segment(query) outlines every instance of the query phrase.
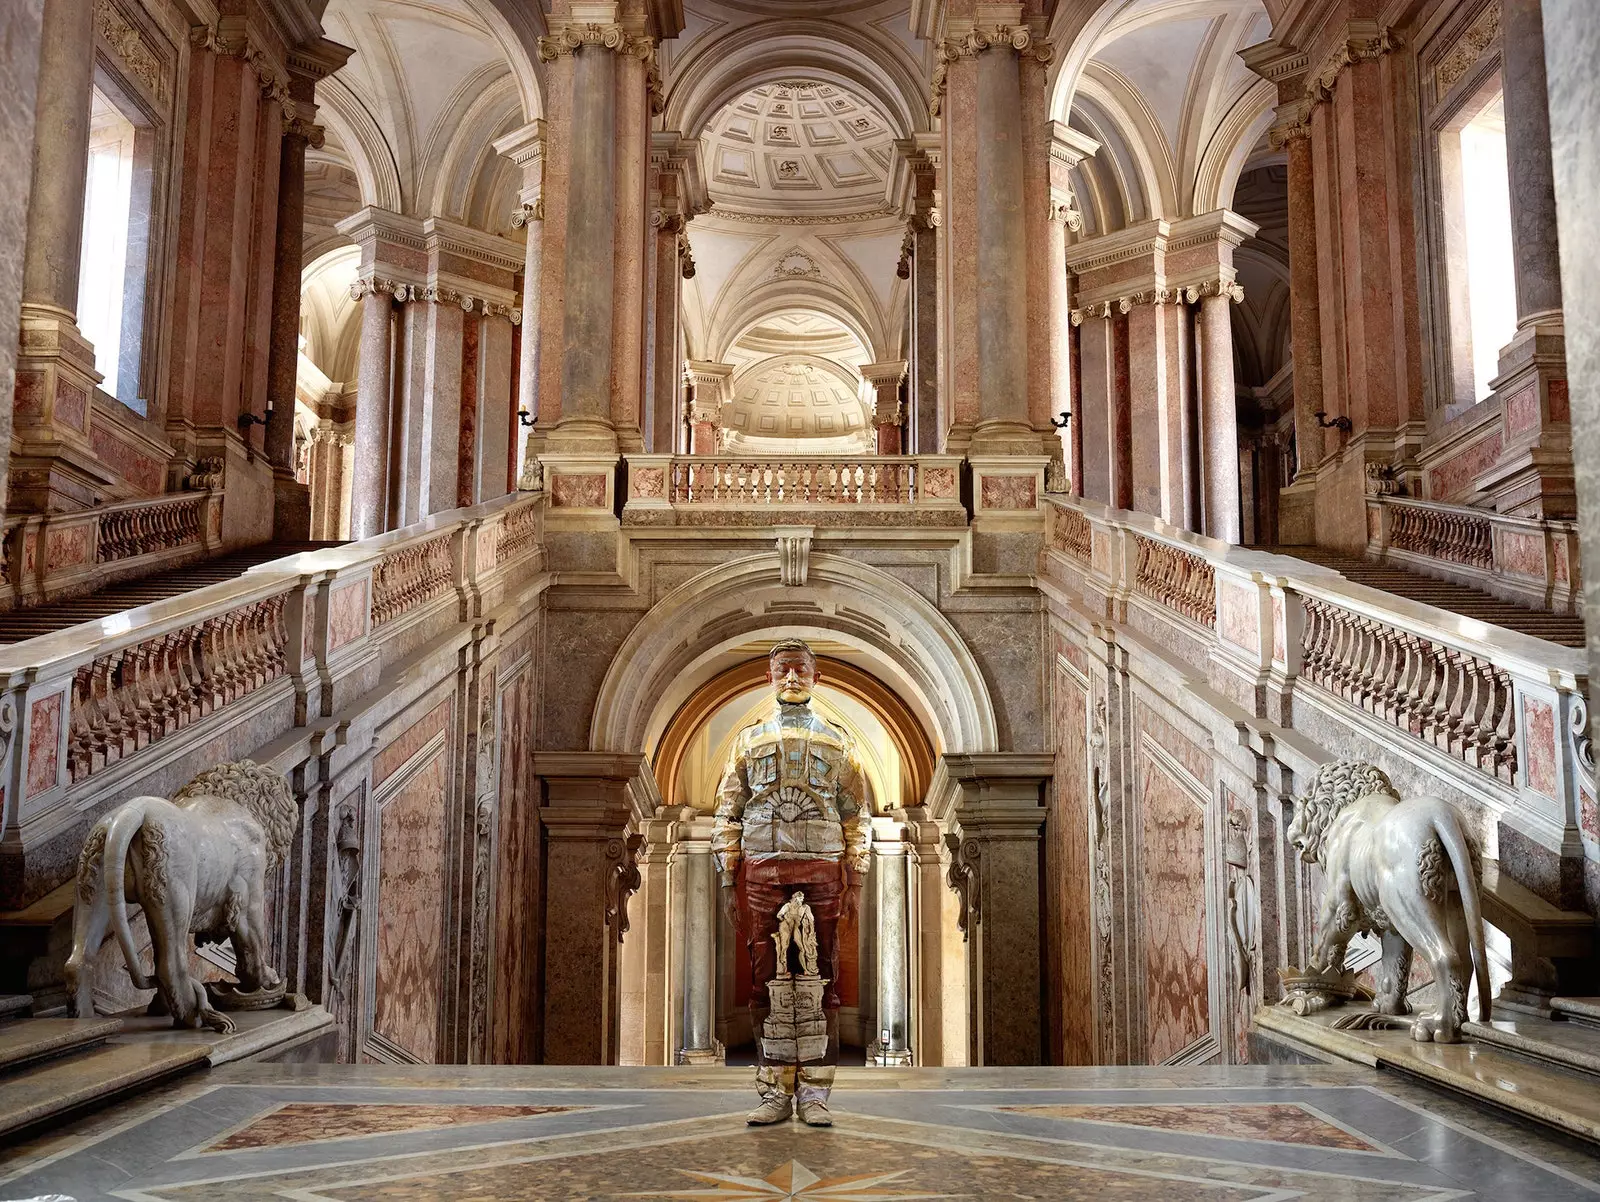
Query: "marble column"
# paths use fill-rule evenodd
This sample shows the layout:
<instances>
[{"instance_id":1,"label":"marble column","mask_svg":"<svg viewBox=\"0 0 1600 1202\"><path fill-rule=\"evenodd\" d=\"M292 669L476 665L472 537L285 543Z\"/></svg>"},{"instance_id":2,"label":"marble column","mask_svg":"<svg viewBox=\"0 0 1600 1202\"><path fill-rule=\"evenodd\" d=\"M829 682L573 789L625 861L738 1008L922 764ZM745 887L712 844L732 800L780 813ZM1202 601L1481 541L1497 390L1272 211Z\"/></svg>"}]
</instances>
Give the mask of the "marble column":
<instances>
[{"instance_id":1,"label":"marble column","mask_svg":"<svg viewBox=\"0 0 1600 1202\"><path fill-rule=\"evenodd\" d=\"M1028 313L1025 271L1018 269L1026 261L1027 245L1024 217L1023 119L1018 58L1007 46L977 56L976 185L983 202L973 216L976 222L977 382L981 415L973 435L973 449L989 453L1037 453L1038 445L1029 423L1026 337Z\"/></svg>"},{"instance_id":2,"label":"marble column","mask_svg":"<svg viewBox=\"0 0 1600 1202\"><path fill-rule=\"evenodd\" d=\"M504 305L487 302L482 307L479 322L475 377L476 402L473 435L474 446L471 503L478 503L504 495L508 490L508 476L516 425L513 414L511 380L512 358L512 315Z\"/></svg>"},{"instance_id":3,"label":"marble column","mask_svg":"<svg viewBox=\"0 0 1600 1202\"><path fill-rule=\"evenodd\" d=\"M495 141L495 149L518 165L523 174L519 202L511 217L511 228L523 230L525 239L522 277L517 409L535 419L544 416L554 420L554 414L540 415L541 394L539 385L541 338L541 307L544 236L545 121L538 119ZM515 478L521 477L529 448L536 440L535 430L530 427L517 450Z\"/></svg>"},{"instance_id":4,"label":"marble column","mask_svg":"<svg viewBox=\"0 0 1600 1202\"><path fill-rule=\"evenodd\" d=\"M268 409L264 434L265 452L274 476L273 537L285 541L305 539L310 532L310 489L294 479L293 453L305 198L305 156L308 145L322 147L323 131L310 122L316 110L312 99L315 81L300 75L292 77L291 93L298 112L284 123L280 152L276 240L274 259L270 346L268 356Z\"/></svg>"},{"instance_id":5,"label":"marble column","mask_svg":"<svg viewBox=\"0 0 1600 1202\"><path fill-rule=\"evenodd\" d=\"M904 414L900 393L902 382L906 379L908 363L902 360L862 365L860 369L863 378L872 390L874 399L871 420L876 432L875 451L880 455L900 455L902 447L902 425Z\"/></svg>"},{"instance_id":6,"label":"marble column","mask_svg":"<svg viewBox=\"0 0 1600 1202\"><path fill-rule=\"evenodd\" d=\"M693 214L707 207L698 166L698 145L672 130L651 133L650 158L652 173L650 229L651 254L646 359L644 438L646 449L655 454L674 454L682 419L680 404L683 370L681 303L683 280L693 277L695 269L685 228Z\"/></svg>"},{"instance_id":7,"label":"marble column","mask_svg":"<svg viewBox=\"0 0 1600 1202\"><path fill-rule=\"evenodd\" d=\"M100 380L92 347L77 328L76 319L95 50L92 6L82 0L45 0L40 16L34 122L25 239L19 239L22 256L20 323L21 333L13 411L10 504L15 509L39 512L79 509L94 504L111 478L98 467L89 439L94 387Z\"/></svg>"},{"instance_id":8,"label":"marble column","mask_svg":"<svg viewBox=\"0 0 1600 1202\"><path fill-rule=\"evenodd\" d=\"M1589 0L1542 0L1554 188L1557 204L1564 309L1578 315L1600 312L1600 239L1593 238L1593 203L1600 190L1600 150L1593 133L1600 125L1600 78L1593 66L1600 58L1600 28ZM1566 357L1571 389L1572 433L1583 556L1583 592L1587 613L1600 613L1600 526L1593 515L1600 514L1600 329L1592 322L1575 322L1566 337ZM1589 705L1591 732L1600 717L1600 647L1590 642Z\"/></svg>"},{"instance_id":9,"label":"marble column","mask_svg":"<svg viewBox=\"0 0 1600 1202\"><path fill-rule=\"evenodd\" d=\"M872 877L876 892L877 948L877 1038L869 1052L868 1063L882 1066L911 1064L908 885L908 858L906 845L898 840L874 839Z\"/></svg>"},{"instance_id":10,"label":"marble column","mask_svg":"<svg viewBox=\"0 0 1600 1202\"><path fill-rule=\"evenodd\" d=\"M572 54L572 92L565 246L562 389L559 421L549 435L551 449L562 452L608 450L616 445L616 433L610 413L614 347L616 216L617 55L598 46L586 46Z\"/></svg>"},{"instance_id":11,"label":"marble column","mask_svg":"<svg viewBox=\"0 0 1600 1202\"><path fill-rule=\"evenodd\" d=\"M1182 420L1188 334L1186 312L1181 304L1157 302L1132 305L1127 318L1128 346L1129 452L1132 507L1181 527L1186 524L1186 466L1182 452Z\"/></svg>"},{"instance_id":12,"label":"marble column","mask_svg":"<svg viewBox=\"0 0 1600 1202\"><path fill-rule=\"evenodd\" d=\"M1225 293L1203 296L1200 302L1200 436L1203 533L1213 538L1236 544L1241 541L1240 481L1237 412L1231 320L1231 297Z\"/></svg>"},{"instance_id":13,"label":"marble column","mask_svg":"<svg viewBox=\"0 0 1600 1202\"><path fill-rule=\"evenodd\" d=\"M1078 437L1070 419L1064 431L1051 425L1064 412L1072 412L1071 309L1067 253L1070 237L1083 229L1072 186L1071 171L1080 161L1095 154L1100 144L1058 122L1045 123L1030 150L1030 198L1029 281L1029 337L1031 416L1045 452L1061 462L1066 477L1078 455L1073 442ZM1043 67L1030 60L1023 60L1028 77L1043 85ZM1047 103L1041 94L1037 102L1041 108Z\"/></svg>"},{"instance_id":14,"label":"marble column","mask_svg":"<svg viewBox=\"0 0 1600 1202\"><path fill-rule=\"evenodd\" d=\"M9 98L0 111L0 161L20 164L31 155L35 132L35 110L43 15L38 6L12 5L0 10L0 92ZM10 447L12 422L12 399L16 379L18 345L9 333L19 328L23 263L27 248L26 234L32 173L14 169L0 176L0 333L0 446ZM0 460L0 518L5 512L9 454Z\"/></svg>"},{"instance_id":15,"label":"marble column","mask_svg":"<svg viewBox=\"0 0 1600 1202\"><path fill-rule=\"evenodd\" d=\"M912 170L912 215L908 223L907 241L910 288L910 444L906 449L913 454L937 454L940 446L939 414L940 410L939 291L938 225L939 221L937 178L940 151L925 138L900 145Z\"/></svg>"},{"instance_id":16,"label":"marble column","mask_svg":"<svg viewBox=\"0 0 1600 1202\"><path fill-rule=\"evenodd\" d=\"M1082 473L1078 485L1080 496L1109 505L1115 504L1112 483L1113 472L1120 449L1113 435L1117 399L1111 317L1079 312L1076 316L1078 327L1080 393L1078 406L1073 418L1073 437L1079 440L1082 450Z\"/></svg>"},{"instance_id":17,"label":"marble column","mask_svg":"<svg viewBox=\"0 0 1600 1202\"><path fill-rule=\"evenodd\" d=\"M686 364L694 393L689 408L691 435L690 455L705 456L718 454L717 435L720 423L722 405L727 401L733 368L731 364L691 360Z\"/></svg>"},{"instance_id":18,"label":"marble column","mask_svg":"<svg viewBox=\"0 0 1600 1202\"><path fill-rule=\"evenodd\" d=\"M391 366L393 355L393 327L394 319L392 291L384 287L382 281L358 280L351 290L362 306L361 329L358 369L351 505L351 539L367 538L391 528L389 488L390 433L392 404Z\"/></svg>"},{"instance_id":19,"label":"marble column","mask_svg":"<svg viewBox=\"0 0 1600 1202\"><path fill-rule=\"evenodd\" d=\"M1294 426L1297 471L1294 482L1280 496L1279 541L1287 545L1308 544L1315 541L1314 505L1316 472L1323 456L1323 431L1314 415L1325 408L1322 395L1322 352L1318 252L1312 148L1309 122L1301 118L1280 137L1287 155L1288 245L1290 260L1290 315L1293 364Z\"/></svg>"},{"instance_id":20,"label":"marble column","mask_svg":"<svg viewBox=\"0 0 1600 1202\"><path fill-rule=\"evenodd\" d=\"M635 860L644 840L632 830L652 817L659 798L643 756L590 752L538 752L534 758L534 772L543 780L545 802L538 811L546 838L543 958L544 1003L543 1062L553 1064L617 1064L621 1053L620 949L630 926L630 899L642 880Z\"/></svg>"},{"instance_id":21,"label":"marble column","mask_svg":"<svg viewBox=\"0 0 1600 1202\"><path fill-rule=\"evenodd\" d=\"M716 927L719 899L709 840L698 839L682 843L680 863L685 883L685 923L681 1045L676 1051L677 1064L702 1064L723 1063L726 1057L716 1035Z\"/></svg>"},{"instance_id":22,"label":"marble column","mask_svg":"<svg viewBox=\"0 0 1600 1202\"><path fill-rule=\"evenodd\" d=\"M1504 0L1502 7L1502 82L1518 328L1510 343L1500 349L1495 390L1502 406L1502 449L1495 467L1475 482L1498 511L1520 517L1571 519L1577 513L1572 461L1561 269L1550 135L1550 118L1540 0Z\"/></svg>"}]
</instances>

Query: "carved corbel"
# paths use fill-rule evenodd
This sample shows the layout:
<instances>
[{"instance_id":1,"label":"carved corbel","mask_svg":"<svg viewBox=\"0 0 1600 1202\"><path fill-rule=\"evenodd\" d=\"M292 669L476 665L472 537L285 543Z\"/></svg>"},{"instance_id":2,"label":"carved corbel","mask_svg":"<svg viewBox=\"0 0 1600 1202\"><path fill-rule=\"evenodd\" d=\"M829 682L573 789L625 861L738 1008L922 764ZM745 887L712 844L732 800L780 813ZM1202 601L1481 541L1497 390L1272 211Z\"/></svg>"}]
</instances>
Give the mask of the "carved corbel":
<instances>
[{"instance_id":1,"label":"carved corbel","mask_svg":"<svg viewBox=\"0 0 1600 1202\"><path fill-rule=\"evenodd\" d=\"M776 540L781 584L785 586L804 586L808 577L809 557L813 534L812 527L778 527Z\"/></svg>"},{"instance_id":2,"label":"carved corbel","mask_svg":"<svg viewBox=\"0 0 1600 1202\"><path fill-rule=\"evenodd\" d=\"M605 849L607 864L605 883L606 906L604 920L606 927L615 929L619 943L629 928L627 908L629 899L642 883L642 875L637 867L636 855L644 840L642 835L636 833L620 838L608 840Z\"/></svg>"},{"instance_id":3,"label":"carved corbel","mask_svg":"<svg viewBox=\"0 0 1600 1202\"><path fill-rule=\"evenodd\" d=\"M981 860L982 853L981 844L969 837L946 833L944 840L950 859L947 871L947 884L959 897L958 925L965 940L970 938L973 929L981 923L982 915Z\"/></svg>"}]
</instances>

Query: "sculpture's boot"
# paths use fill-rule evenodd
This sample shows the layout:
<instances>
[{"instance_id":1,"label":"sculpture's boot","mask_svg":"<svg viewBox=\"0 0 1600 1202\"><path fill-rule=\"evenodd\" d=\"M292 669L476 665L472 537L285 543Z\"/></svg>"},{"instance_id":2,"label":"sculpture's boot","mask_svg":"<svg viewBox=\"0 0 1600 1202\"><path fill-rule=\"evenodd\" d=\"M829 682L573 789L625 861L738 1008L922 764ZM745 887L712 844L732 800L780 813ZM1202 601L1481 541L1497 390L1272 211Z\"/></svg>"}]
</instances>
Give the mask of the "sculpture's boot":
<instances>
[{"instance_id":1,"label":"sculpture's boot","mask_svg":"<svg viewBox=\"0 0 1600 1202\"><path fill-rule=\"evenodd\" d=\"M747 1125L766 1125L788 1120L793 1112L794 1068L788 1067L759 1066L757 1072L757 1090L762 1099L761 1103L747 1114Z\"/></svg>"},{"instance_id":2,"label":"sculpture's boot","mask_svg":"<svg viewBox=\"0 0 1600 1202\"><path fill-rule=\"evenodd\" d=\"M833 1125L827 1102L835 1076L834 1065L820 1066L804 1066L799 1069L796 1093L799 1116L802 1122L812 1127L827 1127Z\"/></svg>"}]
</instances>

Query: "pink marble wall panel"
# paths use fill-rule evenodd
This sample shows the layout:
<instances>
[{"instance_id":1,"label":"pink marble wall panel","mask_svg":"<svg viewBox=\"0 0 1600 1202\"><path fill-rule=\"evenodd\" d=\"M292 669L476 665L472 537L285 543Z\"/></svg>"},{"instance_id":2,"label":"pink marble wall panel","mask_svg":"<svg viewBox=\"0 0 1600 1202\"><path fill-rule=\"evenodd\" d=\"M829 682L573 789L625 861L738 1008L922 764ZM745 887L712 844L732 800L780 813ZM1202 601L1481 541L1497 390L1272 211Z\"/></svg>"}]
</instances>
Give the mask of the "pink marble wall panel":
<instances>
[{"instance_id":1,"label":"pink marble wall panel","mask_svg":"<svg viewBox=\"0 0 1600 1202\"><path fill-rule=\"evenodd\" d=\"M1596 798L1585 789L1580 789L1580 826L1583 833L1593 842L1600 844L1600 809L1597 805Z\"/></svg>"},{"instance_id":2,"label":"pink marble wall panel","mask_svg":"<svg viewBox=\"0 0 1600 1202\"><path fill-rule=\"evenodd\" d=\"M488 525L478 531L476 547L476 564L479 571L485 571L494 568L498 561L498 543L499 529L498 525Z\"/></svg>"},{"instance_id":3,"label":"pink marble wall panel","mask_svg":"<svg viewBox=\"0 0 1600 1202\"><path fill-rule=\"evenodd\" d=\"M1497 566L1503 570L1514 572L1540 579L1544 578L1546 569L1544 547L1544 540L1539 536L1515 530L1500 530L1498 534L1496 553Z\"/></svg>"},{"instance_id":4,"label":"pink marble wall panel","mask_svg":"<svg viewBox=\"0 0 1600 1202\"><path fill-rule=\"evenodd\" d=\"M25 570L31 575L37 568L38 535L36 532L30 532L25 536L23 557Z\"/></svg>"},{"instance_id":5,"label":"pink marble wall panel","mask_svg":"<svg viewBox=\"0 0 1600 1202\"><path fill-rule=\"evenodd\" d=\"M366 633L370 612L368 597L368 581L363 579L336 586L329 595L329 651L336 650L360 638Z\"/></svg>"},{"instance_id":6,"label":"pink marble wall panel","mask_svg":"<svg viewBox=\"0 0 1600 1202\"><path fill-rule=\"evenodd\" d=\"M46 573L52 573L67 567L89 564L93 557L90 541L91 526L85 524L69 527L52 529L46 532Z\"/></svg>"},{"instance_id":7,"label":"pink marble wall panel","mask_svg":"<svg viewBox=\"0 0 1600 1202\"><path fill-rule=\"evenodd\" d=\"M1375 542L1382 536L1382 524L1381 511L1376 508L1368 506L1366 510L1368 542Z\"/></svg>"},{"instance_id":8,"label":"pink marble wall panel","mask_svg":"<svg viewBox=\"0 0 1600 1202\"><path fill-rule=\"evenodd\" d=\"M1523 730L1526 759L1526 783L1533 789L1550 798L1557 797L1557 753L1554 710L1550 704L1528 696L1523 703Z\"/></svg>"},{"instance_id":9,"label":"pink marble wall panel","mask_svg":"<svg viewBox=\"0 0 1600 1202\"><path fill-rule=\"evenodd\" d=\"M1103 575L1109 575L1111 570L1111 543L1109 534L1096 530L1093 535L1091 561L1092 566L1095 571Z\"/></svg>"},{"instance_id":10,"label":"pink marble wall panel","mask_svg":"<svg viewBox=\"0 0 1600 1202\"><path fill-rule=\"evenodd\" d=\"M86 430L88 396L80 387L58 378L54 411L57 421L80 431Z\"/></svg>"},{"instance_id":11,"label":"pink marble wall panel","mask_svg":"<svg viewBox=\"0 0 1600 1202\"><path fill-rule=\"evenodd\" d=\"M1036 480L1034 476L986 476L981 479L981 497L983 509L1013 511L1031 510L1037 508Z\"/></svg>"},{"instance_id":12,"label":"pink marble wall panel","mask_svg":"<svg viewBox=\"0 0 1600 1202\"><path fill-rule=\"evenodd\" d=\"M148 494L162 493L165 480L165 464L141 453L117 437L103 424L96 424L91 433L91 439L97 458L110 466L128 482Z\"/></svg>"},{"instance_id":13,"label":"pink marble wall panel","mask_svg":"<svg viewBox=\"0 0 1600 1202\"><path fill-rule=\"evenodd\" d=\"M304 596L302 626L302 660L309 661L314 657L315 647L315 594L309 590Z\"/></svg>"},{"instance_id":14,"label":"pink marble wall panel","mask_svg":"<svg viewBox=\"0 0 1600 1202\"><path fill-rule=\"evenodd\" d=\"M569 474L559 473L553 475L551 486L551 503L553 507L600 508L604 506L606 490L606 477L601 474Z\"/></svg>"},{"instance_id":15,"label":"pink marble wall panel","mask_svg":"<svg viewBox=\"0 0 1600 1202\"><path fill-rule=\"evenodd\" d=\"M1083 648L1076 643L1068 632L1058 629L1054 634L1054 646L1057 654L1069 662L1084 675L1088 675L1088 657Z\"/></svg>"},{"instance_id":16,"label":"pink marble wall panel","mask_svg":"<svg viewBox=\"0 0 1600 1202\"><path fill-rule=\"evenodd\" d=\"M1218 629L1221 637L1237 646L1250 651L1257 651L1260 645L1259 606L1256 593L1225 580L1220 582L1218 597L1220 605L1218 616Z\"/></svg>"},{"instance_id":17,"label":"pink marble wall panel","mask_svg":"<svg viewBox=\"0 0 1600 1202\"><path fill-rule=\"evenodd\" d=\"M1146 994L1146 1061L1153 1064L1169 1059L1210 1030L1206 931L1204 810L1198 800L1146 751L1141 763L1141 904L1145 942L1144 963Z\"/></svg>"},{"instance_id":18,"label":"pink marble wall panel","mask_svg":"<svg viewBox=\"0 0 1600 1202\"><path fill-rule=\"evenodd\" d=\"M1273 628L1273 658L1281 663L1287 663L1287 639L1285 602L1282 596L1272 596L1271 601L1271 609Z\"/></svg>"},{"instance_id":19,"label":"pink marble wall panel","mask_svg":"<svg viewBox=\"0 0 1600 1202\"><path fill-rule=\"evenodd\" d=\"M1136 726L1176 759L1201 783L1209 787L1212 777L1211 756L1193 740L1185 735L1142 702L1136 702Z\"/></svg>"},{"instance_id":20,"label":"pink marble wall panel","mask_svg":"<svg viewBox=\"0 0 1600 1202\"><path fill-rule=\"evenodd\" d=\"M440 904L445 892L445 816L449 810L446 753L441 749L409 778L381 810L377 926L377 961L374 1030L424 1063L436 1061L443 945L443 910Z\"/></svg>"},{"instance_id":21,"label":"pink marble wall panel","mask_svg":"<svg viewBox=\"0 0 1600 1202\"><path fill-rule=\"evenodd\" d=\"M38 421L42 415L44 388L44 374L36 371L19 372L16 376L13 401L15 418L20 421L27 420Z\"/></svg>"},{"instance_id":22,"label":"pink marble wall panel","mask_svg":"<svg viewBox=\"0 0 1600 1202\"><path fill-rule=\"evenodd\" d=\"M1056 670L1056 738L1058 770L1053 783L1046 820L1046 901L1049 931L1055 934L1046 947L1051 1061L1064 1064L1094 1064L1098 1058L1094 1014L1095 917L1093 909L1089 839L1091 805L1086 732L1087 700L1084 688L1065 671Z\"/></svg>"},{"instance_id":23,"label":"pink marble wall panel","mask_svg":"<svg viewBox=\"0 0 1600 1202\"><path fill-rule=\"evenodd\" d=\"M957 489L955 470L948 468L929 468L922 471L921 478L921 493L924 498L932 500L946 500L955 498Z\"/></svg>"},{"instance_id":24,"label":"pink marble wall panel","mask_svg":"<svg viewBox=\"0 0 1600 1202\"><path fill-rule=\"evenodd\" d=\"M1557 583L1566 584L1570 583L1570 570L1568 546L1565 541L1558 539L1553 543L1554 576Z\"/></svg>"},{"instance_id":25,"label":"pink marble wall panel","mask_svg":"<svg viewBox=\"0 0 1600 1202\"><path fill-rule=\"evenodd\" d=\"M1536 428L1539 424L1539 396L1537 383L1532 383L1504 401L1505 424L1508 430L1514 433Z\"/></svg>"},{"instance_id":26,"label":"pink marble wall panel","mask_svg":"<svg viewBox=\"0 0 1600 1202\"><path fill-rule=\"evenodd\" d=\"M375 757L372 776L373 786L378 786L404 764L436 735L448 728L454 697L453 692L420 719L390 741Z\"/></svg>"},{"instance_id":27,"label":"pink marble wall panel","mask_svg":"<svg viewBox=\"0 0 1600 1202\"><path fill-rule=\"evenodd\" d=\"M656 499L663 498L665 494L665 471L660 468L634 468L630 474L630 497L637 499Z\"/></svg>"},{"instance_id":28,"label":"pink marble wall panel","mask_svg":"<svg viewBox=\"0 0 1600 1202\"><path fill-rule=\"evenodd\" d=\"M31 799L54 787L58 783L63 694L59 693L33 700L30 708L26 790L26 798Z\"/></svg>"},{"instance_id":29,"label":"pink marble wall panel","mask_svg":"<svg viewBox=\"0 0 1600 1202\"><path fill-rule=\"evenodd\" d=\"M1462 493L1471 490L1476 477L1491 466L1499 457L1502 446L1502 435L1497 431L1428 470L1429 498L1437 500L1454 500Z\"/></svg>"},{"instance_id":30,"label":"pink marble wall panel","mask_svg":"<svg viewBox=\"0 0 1600 1202\"><path fill-rule=\"evenodd\" d=\"M1570 420L1568 383L1565 379L1549 380L1547 390L1549 417L1552 422L1566 422Z\"/></svg>"}]
</instances>

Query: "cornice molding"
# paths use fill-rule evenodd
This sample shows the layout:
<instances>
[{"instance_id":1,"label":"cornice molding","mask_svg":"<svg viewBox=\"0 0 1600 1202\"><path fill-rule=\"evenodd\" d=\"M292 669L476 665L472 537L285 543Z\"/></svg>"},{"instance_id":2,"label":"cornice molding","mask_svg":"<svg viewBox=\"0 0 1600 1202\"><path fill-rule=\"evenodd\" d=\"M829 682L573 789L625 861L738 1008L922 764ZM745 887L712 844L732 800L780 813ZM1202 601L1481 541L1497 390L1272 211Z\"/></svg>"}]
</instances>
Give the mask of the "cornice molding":
<instances>
[{"instance_id":1,"label":"cornice molding","mask_svg":"<svg viewBox=\"0 0 1600 1202\"><path fill-rule=\"evenodd\" d=\"M1078 327L1086 318L1109 318L1115 313L1126 315L1136 306L1184 303L1194 303L1207 296L1224 296L1235 304L1244 300L1244 289L1235 279L1219 277L1175 286L1162 285L1124 294L1070 311L1071 324Z\"/></svg>"},{"instance_id":2,"label":"cornice molding","mask_svg":"<svg viewBox=\"0 0 1600 1202\"><path fill-rule=\"evenodd\" d=\"M350 285L351 300L359 302L367 296L377 294L390 296L395 303L426 303L459 305L465 313L476 311L487 317L506 317L512 325L520 325L522 315L520 307L504 302L463 292L452 288L397 281L374 275L356 278Z\"/></svg>"}]
</instances>

